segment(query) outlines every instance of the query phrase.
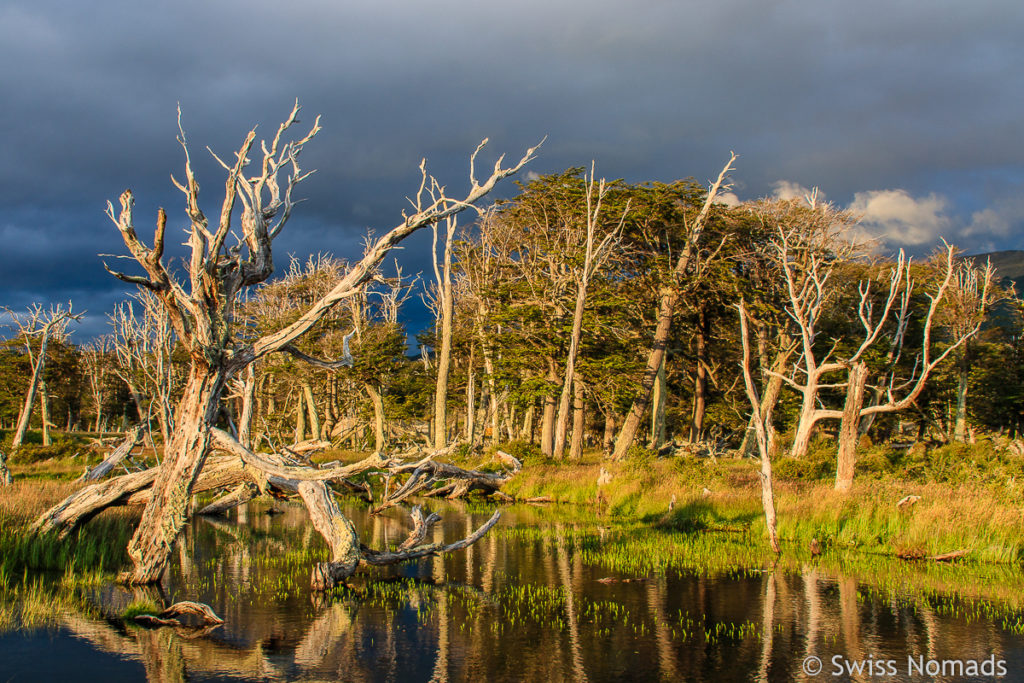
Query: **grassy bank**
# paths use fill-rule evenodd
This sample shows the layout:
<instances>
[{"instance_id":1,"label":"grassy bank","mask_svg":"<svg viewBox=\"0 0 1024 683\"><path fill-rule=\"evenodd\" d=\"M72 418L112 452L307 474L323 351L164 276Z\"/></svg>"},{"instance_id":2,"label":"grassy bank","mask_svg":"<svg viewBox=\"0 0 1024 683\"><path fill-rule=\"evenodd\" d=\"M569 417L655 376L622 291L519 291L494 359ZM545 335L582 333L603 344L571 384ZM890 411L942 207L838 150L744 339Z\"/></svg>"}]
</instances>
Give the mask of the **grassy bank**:
<instances>
[{"instance_id":1,"label":"grassy bank","mask_svg":"<svg viewBox=\"0 0 1024 683\"><path fill-rule=\"evenodd\" d=\"M908 475L897 459L875 453L864 459L852 493L835 493L828 466L822 466L824 449L821 445L808 459L795 464L780 458L775 493L780 533L787 551L803 551L815 538L823 549L849 549L867 553L924 557L966 548L973 561L1013 563L1024 561L1024 504L1018 491L1024 476L1016 476L1021 459L976 449L959 451L961 465L953 467L951 454L938 448L933 454L910 454L922 464ZM505 487L505 492L520 499L544 497L555 501L588 506L609 518L640 521L666 530L733 532L760 544L766 536L756 462L730 459L655 458L641 452L626 462L610 463L592 455L577 463L558 463L536 459ZM908 495L921 497L915 504L900 511L895 504Z\"/></svg>"},{"instance_id":2,"label":"grassy bank","mask_svg":"<svg viewBox=\"0 0 1024 683\"><path fill-rule=\"evenodd\" d=\"M830 442L816 442L807 457L796 461L782 456L775 461L776 479L775 491L780 533L787 553L805 552L814 538L823 550L853 550L874 555L924 557L959 550L969 550L969 562L1021 563L1024 559L1024 459L999 443L985 440L971 446L960 445L894 450L865 444L859 455L854 491L844 495L833 491L835 451ZM547 460L525 443L507 443L501 447L524 460L524 470L505 485L504 492L520 500L538 498L574 504L615 522L634 522L668 532L725 532L757 548L764 542L765 534L756 461L684 457L659 458L639 448L625 461L612 463L591 452L578 462ZM63 567L67 543L53 549L54 562L41 559L52 554L34 542L20 540L22 523L74 489L66 480L79 476L85 461L98 461L99 453L82 453L80 444L51 447L56 458L32 449L17 453L11 460L16 486L0 498L0 567ZM118 539L114 547L123 549L130 525L123 510L102 514L97 522L113 525L105 537ZM92 550L84 546L66 560L109 564L119 557L114 549ZM494 459L466 453L452 459L464 467L501 467ZM345 450L317 454L316 461L359 459L365 455ZM919 496L917 503L901 510L895 504L907 496Z\"/></svg>"}]
</instances>

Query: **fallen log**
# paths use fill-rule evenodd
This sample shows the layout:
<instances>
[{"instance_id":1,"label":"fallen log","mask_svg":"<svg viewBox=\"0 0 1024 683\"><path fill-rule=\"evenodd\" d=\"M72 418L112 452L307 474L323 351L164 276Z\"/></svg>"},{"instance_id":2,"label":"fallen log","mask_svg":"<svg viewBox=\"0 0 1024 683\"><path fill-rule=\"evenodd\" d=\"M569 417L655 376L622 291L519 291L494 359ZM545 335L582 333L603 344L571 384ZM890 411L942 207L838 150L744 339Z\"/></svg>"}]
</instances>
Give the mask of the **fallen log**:
<instances>
[{"instance_id":1,"label":"fallen log","mask_svg":"<svg viewBox=\"0 0 1024 683\"><path fill-rule=\"evenodd\" d=\"M165 626L178 627L183 625L176 617L187 614L198 616L202 619L204 626L220 625L225 622L205 603L190 601L180 601L172 605L157 615L145 614L136 615L132 620L142 625L152 627L161 627Z\"/></svg>"},{"instance_id":2,"label":"fallen log","mask_svg":"<svg viewBox=\"0 0 1024 683\"><path fill-rule=\"evenodd\" d=\"M197 514L202 515L214 515L221 514L258 496L260 492L258 487L254 484L249 482L243 482L226 494L218 498L199 510Z\"/></svg>"},{"instance_id":3,"label":"fallen log","mask_svg":"<svg viewBox=\"0 0 1024 683\"><path fill-rule=\"evenodd\" d=\"M158 468L151 469L120 476L105 482L85 487L43 513L30 527L30 531L42 533L57 531L60 538L64 538L79 524L87 520L104 509L114 505L153 483L158 473Z\"/></svg>"},{"instance_id":4,"label":"fallen log","mask_svg":"<svg viewBox=\"0 0 1024 683\"><path fill-rule=\"evenodd\" d=\"M927 559L932 561L941 562L949 562L967 556L971 550L963 549L952 551L952 552L929 556Z\"/></svg>"},{"instance_id":5,"label":"fallen log","mask_svg":"<svg viewBox=\"0 0 1024 683\"><path fill-rule=\"evenodd\" d=\"M83 481L94 481L104 477L125 458L130 454L133 449L142 439L143 430L141 425L137 425L130 430L120 444L102 461L90 470L86 471L79 479Z\"/></svg>"},{"instance_id":6,"label":"fallen log","mask_svg":"<svg viewBox=\"0 0 1024 683\"><path fill-rule=\"evenodd\" d=\"M519 460L504 452L498 450L497 455L506 463L511 465L512 469L501 473L466 470L450 464L439 462L434 459L440 453L433 453L416 462L390 467L390 471L393 475L410 473L409 479L397 490L384 496L380 505L372 510L372 514L376 514L415 495L424 495L430 497L444 496L449 499L458 499L466 496L471 492L477 490L493 493L499 492L502 485L519 472L522 466ZM434 488L439 482L442 486Z\"/></svg>"},{"instance_id":7,"label":"fallen log","mask_svg":"<svg viewBox=\"0 0 1024 683\"><path fill-rule=\"evenodd\" d=\"M361 545L353 524L339 510L327 482L334 481L367 496L371 495L366 485L349 481L347 477L373 470L385 472L389 477L400 473L411 474L409 481L387 500L385 508L439 482L449 482L454 492L466 492L477 485L495 490L522 466L516 459L503 453L503 459L513 467L512 472L495 473L464 470L452 465L431 460L451 449L438 451L415 463L405 463L383 457L377 453L355 464L320 469L289 464L285 458L276 454L257 454L243 446L228 433L215 428L211 432L216 447L229 455L209 457L192 490L193 494L213 490L232 489L201 510L204 515L221 512L253 498L261 491L277 495L297 493L306 505L313 525L326 540L332 554L330 561L317 564L312 570L311 587L316 590L327 590L350 576L362 565L382 566L463 549L482 537L501 518L498 511L473 534L457 542L424 544L428 531L441 518L435 514L424 515L418 506L412 512L413 527L408 538L396 551L376 551ZM151 468L84 487L40 516L31 527L37 532L57 531L63 538L78 524L109 506L144 503L150 499L159 468ZM162 613L150 616L150 625L164 625L158 621L174 618Z\"/></svg>"}]
</instances>

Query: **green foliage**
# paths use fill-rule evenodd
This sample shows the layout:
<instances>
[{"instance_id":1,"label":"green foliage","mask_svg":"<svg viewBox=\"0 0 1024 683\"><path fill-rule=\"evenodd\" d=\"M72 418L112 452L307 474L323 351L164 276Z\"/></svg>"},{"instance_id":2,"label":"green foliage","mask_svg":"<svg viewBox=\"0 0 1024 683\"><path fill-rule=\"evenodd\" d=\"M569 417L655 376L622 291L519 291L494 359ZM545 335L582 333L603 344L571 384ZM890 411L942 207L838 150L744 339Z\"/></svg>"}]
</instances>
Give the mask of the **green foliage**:
<instances>
[{"instance_id":1,"label":"green foliage","mask_svg":"<svg viewBox=\"0 0 1024 683\"><path fill-rule=\"evenodd\" d=\"M651 472L658 457L657 451L645 448L637 444L633 444L627 451L624 461L625 470L635 475L643 475Z\"/></svg>"},{"instance_id":2,"label":"green foliage","mask_svg":"<svg viewBox=\"0 0 1024 683\"><path fill-rule=\"evenodd\" d=\"M91 455L91 449L84 445L78 440L66 435L57 435L52 438L52 443L49 447L39 443L39 437L34 435L34 440L28 440L10 456L10 463L15 464L26 464L39 462L52 459L70 458L81 454Z\"/></svg>"},{"instance_id":3,"label":"green foliage","mask_svg":"<svg viewBox=\"0 0 1024 683\"><path fill-rule=\"evenodd\" d=\"M162 611L160 607L156 605L153 601L147 600L135 600L128 604L121 614L121 619L125 621L131 621L136 617L142 615L157 615Z\"/></svg>"},{"instance_id":4,"label":"green foliage","mask_svg":"<svg viewBox=\"0 0 1024 683\"><path fill-rule=\"evenodd\" d=\"M811 444L805 458L794 458L786 456L777 458L773 463L773 475L780 480L805 481L819 481L834 478L836 470L836 450L834 444L825 439L816 439Z\"/></svg>"}]
</instances>

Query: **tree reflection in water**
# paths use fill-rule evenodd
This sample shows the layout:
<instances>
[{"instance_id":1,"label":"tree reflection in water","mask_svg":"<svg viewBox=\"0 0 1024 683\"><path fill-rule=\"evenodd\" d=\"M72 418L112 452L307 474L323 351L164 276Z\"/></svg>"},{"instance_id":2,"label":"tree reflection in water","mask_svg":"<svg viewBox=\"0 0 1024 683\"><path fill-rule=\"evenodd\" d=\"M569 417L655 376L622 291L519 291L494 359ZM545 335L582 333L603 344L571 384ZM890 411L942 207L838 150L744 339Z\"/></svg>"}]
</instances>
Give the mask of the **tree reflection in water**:
<instances>
[{"instance_id":1,"label":"tree reflection in water","mask_svg":"<svg viewBox=\"0 0 1024 683\"><path fill-rule=\"evenodd\" d=\"M250 503L228 517L195 520L180 543L177 562L163 583L166 589L107 587L90 595L107 619L67 613L60 619L61 632L29 634L25 637L74 637L90 644L95 657L73 663L77 678L102 677L110 654L140 662L151 682L225 677L253 680L450 681L481 680L599 681L604 680L789 680L800 677L803 658L817 655L831 669L831 657L897 659L904 675L906 657L982 659L992 654L1018 663L1024 655L1022 637L1004 625L1020 618L1019 604L1005 605L1012 589L997 583L977 603L946 596L934 586L921 596L880 589L867 578L816 564L765 567L697 574L671 570L632 575L602 566L602 550L622 536L561 513L512 512L503 521L506 531L492 534L460 556L432 558L358 577L345 589L314 595L307 588L310 557L327 552L297 506L274 503L284 514L269 516L265 507ZM216 629L144 628L122 623L118 617L129 603L146 601L162 605L184 598L208 602L227 622ZM345 510L377 548L406 535L402 515L370 517L363 508ZM434 529L434 541L463 536L488 515L445 505L443 522ZM529 533L514 530L517 521L532 528ZM880 572L906 571L901 564ZM870 680L855 674L849 680Z\"/></svg>"}]
</instances>

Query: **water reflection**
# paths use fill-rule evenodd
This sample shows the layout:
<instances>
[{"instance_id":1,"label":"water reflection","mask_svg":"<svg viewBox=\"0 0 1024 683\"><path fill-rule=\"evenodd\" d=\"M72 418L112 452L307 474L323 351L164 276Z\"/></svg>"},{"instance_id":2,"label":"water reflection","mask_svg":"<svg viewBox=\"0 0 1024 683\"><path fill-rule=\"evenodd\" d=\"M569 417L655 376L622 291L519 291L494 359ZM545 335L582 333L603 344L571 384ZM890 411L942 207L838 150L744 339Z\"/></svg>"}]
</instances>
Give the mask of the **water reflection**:
<instances>
[{"instance_id":1,"label":"water reflection","mask_svg":"<svg viewBox=\"0 0 1024 683\"><path fill-rule=\"evenodd\" d=\"M111 677L113 657L140 663L149 681L217 680L477 681L736 680L777 681L803 679L802 664L808 657L820 657L828 680L872 681L871 670L854 668L832 677L836 654L852 662L895 659L898 673L887 680L917 680L907 671L907 659L1005 659L1012 672L1024 665L1024 640L1005 623L1020 616L1012 610L964 613L961 602L937 596L910 596L875 590L854 576L812 565L706 575L664 572L623 575L584 558L598 557L613 534L568 520L546 523L544 513L530 510L506 514L503 533L493 533L461 555L434 558L361 576L348 588L321 595L308 591L308 566L327 553L319 537L312 533L301 507L277 502L273 510L250 503L228 517L194 520L179 544L178 559L163 590L104 587L89 596L109 618L97 619L71 613L62 616L60 634L28 634L24 637L80 639L90 645L95 656L68 662L36 662L35 677L73 673L73 679ZM143 629L116 619L133 601L165 605L181 598L208 602L227 622L216 629ZM406 537L405 520L398 515L370 517L361 507L347 509L371 546L381 547ZM452 507L443 510L445 521L434 529L435 542L466 535L490 515ZM510 531L517 521L534 525L531 535Z\"/></svg>"}]
</instances>

